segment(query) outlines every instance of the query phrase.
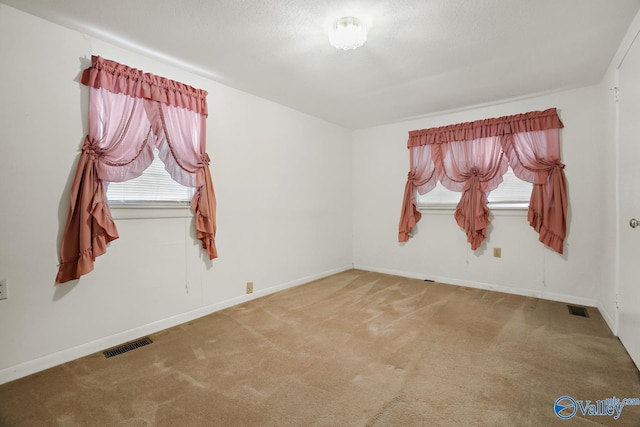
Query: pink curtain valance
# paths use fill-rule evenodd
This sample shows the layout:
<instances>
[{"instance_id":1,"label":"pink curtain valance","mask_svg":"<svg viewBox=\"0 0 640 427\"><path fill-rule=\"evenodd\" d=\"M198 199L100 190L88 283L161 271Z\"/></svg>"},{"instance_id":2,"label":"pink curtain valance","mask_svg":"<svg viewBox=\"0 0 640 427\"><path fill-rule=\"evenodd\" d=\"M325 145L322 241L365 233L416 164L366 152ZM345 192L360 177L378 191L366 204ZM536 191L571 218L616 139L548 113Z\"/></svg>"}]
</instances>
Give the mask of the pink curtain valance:
<instances>
[{"instance_id":1,"label":"pink curtain valance","mask_svg":"<svg viewBox=\"0 0 640 427\"><path fill-rule=\"evenodd\" d=\"M80 82L92 88L103 88L111 92L160 102L167 105L185 108L203 115L208 116L206 97L208 92L188 85L149 73L94 55L92 59L92 66L84 70Z\"/></svg>"},{"instance_id":2,"label":"pink curtain valance","mask_svg":"<svg viewBox=\"0 0 640 427\"><path fill-rule=\"evenodd\" d=\"M539 131L550 129L558 129L564 127L558 116L556 108L551 108L543 111L536 111L520 114L487 119L433 128L411 131L409 132L408 147L436 144L455 141L467 141L524 132Z\"/></svg>"}]
</instances>

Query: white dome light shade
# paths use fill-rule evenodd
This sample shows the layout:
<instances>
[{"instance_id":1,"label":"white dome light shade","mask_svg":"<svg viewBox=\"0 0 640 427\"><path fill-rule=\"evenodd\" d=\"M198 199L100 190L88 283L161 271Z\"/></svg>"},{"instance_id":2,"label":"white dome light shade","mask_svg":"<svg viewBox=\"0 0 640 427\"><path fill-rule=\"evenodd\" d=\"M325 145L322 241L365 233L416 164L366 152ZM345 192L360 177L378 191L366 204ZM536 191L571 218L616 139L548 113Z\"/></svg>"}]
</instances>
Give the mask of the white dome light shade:
<instances>
[{"instance_id":1,"label":"white dome light shade","mask_svg":"<svg viewBox=\"0 0 640 427\"><path fill-rule=\"evenodd\" d=\"M331 44L338 49L347 50L355 49L363 45L367 38L367 31L365 26L358 18L352 17L344 17L337 20L336 21L329 30L329 39Z\"/></svg>"}]
</instances>

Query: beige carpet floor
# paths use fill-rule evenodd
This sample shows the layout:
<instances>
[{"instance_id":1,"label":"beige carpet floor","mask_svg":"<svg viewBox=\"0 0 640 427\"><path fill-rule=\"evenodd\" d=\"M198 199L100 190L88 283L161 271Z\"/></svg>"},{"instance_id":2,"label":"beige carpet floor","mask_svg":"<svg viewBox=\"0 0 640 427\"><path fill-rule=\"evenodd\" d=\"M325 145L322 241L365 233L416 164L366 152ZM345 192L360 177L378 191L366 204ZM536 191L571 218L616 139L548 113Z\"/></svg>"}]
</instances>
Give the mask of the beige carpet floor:
<instances>
[{"instance_id":1,"label":"beige carpet floor","mask_svg":"<svg viewBox=\"0 0 640 427\"><path fill-rule=\"evenodd\" d=\"M567 304L355 270L350 271L264 297L152 335L153 344L107 359L99 353L0 386L0 426L524 426L640 426L640 406L625 406L618 420L610 416L583 416L580 409L572 419L562 420L553 413L555 400L566 395L584 402L613 398L640 398L640 375L618 339L614 337L595 308L588 308L589 318L570 315Z\"/></svg>"}]
</instances>

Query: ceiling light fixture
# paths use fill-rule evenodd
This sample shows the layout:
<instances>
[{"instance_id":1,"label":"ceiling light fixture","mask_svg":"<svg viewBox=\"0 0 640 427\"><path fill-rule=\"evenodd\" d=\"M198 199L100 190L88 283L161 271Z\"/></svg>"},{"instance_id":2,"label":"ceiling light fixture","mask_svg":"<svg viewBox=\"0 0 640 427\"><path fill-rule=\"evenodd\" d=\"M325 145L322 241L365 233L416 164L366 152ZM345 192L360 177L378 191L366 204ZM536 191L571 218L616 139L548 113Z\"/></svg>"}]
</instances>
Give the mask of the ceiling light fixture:
<instances>
[{"instance_id":1,"label":"ceiling light fixture","mask_svg":"<svg viewBox=\"0 0 640 427\"><path fill-rule=\"evenodd\" d=\"M363 45L367 38L367 31L366 27L358 18L352 17L344 17L335 21L329 30L329 39L331 44L338 49L347 50L355 49Z\"/></svg>"}]
</instances>

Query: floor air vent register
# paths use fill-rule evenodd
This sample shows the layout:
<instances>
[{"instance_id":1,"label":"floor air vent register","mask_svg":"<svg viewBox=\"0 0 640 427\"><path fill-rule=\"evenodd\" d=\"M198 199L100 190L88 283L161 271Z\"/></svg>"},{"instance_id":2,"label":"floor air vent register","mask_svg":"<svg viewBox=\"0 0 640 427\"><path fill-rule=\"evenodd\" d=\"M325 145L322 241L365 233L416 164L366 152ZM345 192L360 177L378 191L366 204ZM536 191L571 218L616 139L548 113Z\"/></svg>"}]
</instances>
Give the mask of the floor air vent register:
<instances>
[{"instance_id":1,"label":"floor air vent register","mask_svg":"<svg viewBox=\"0 0 640 427\"><path fill-rule=\"evenodd\" d=\"M141 339L124 344L107 350L102 353L108 358L119 355L138 348L152 343L153 341L148 337L146 337Z\"/></svg>"},{"instance_id":2,"label":"floor air vent register","mask_svg":"<svg viewBox=\"0 0 640 427\"><path fill-rule=\"evenodd\" d=\"M577 316L586 317L588 318L589 316L586 308L577 306L567 305L570 314Z\"/></svg>"}]
</instances>

